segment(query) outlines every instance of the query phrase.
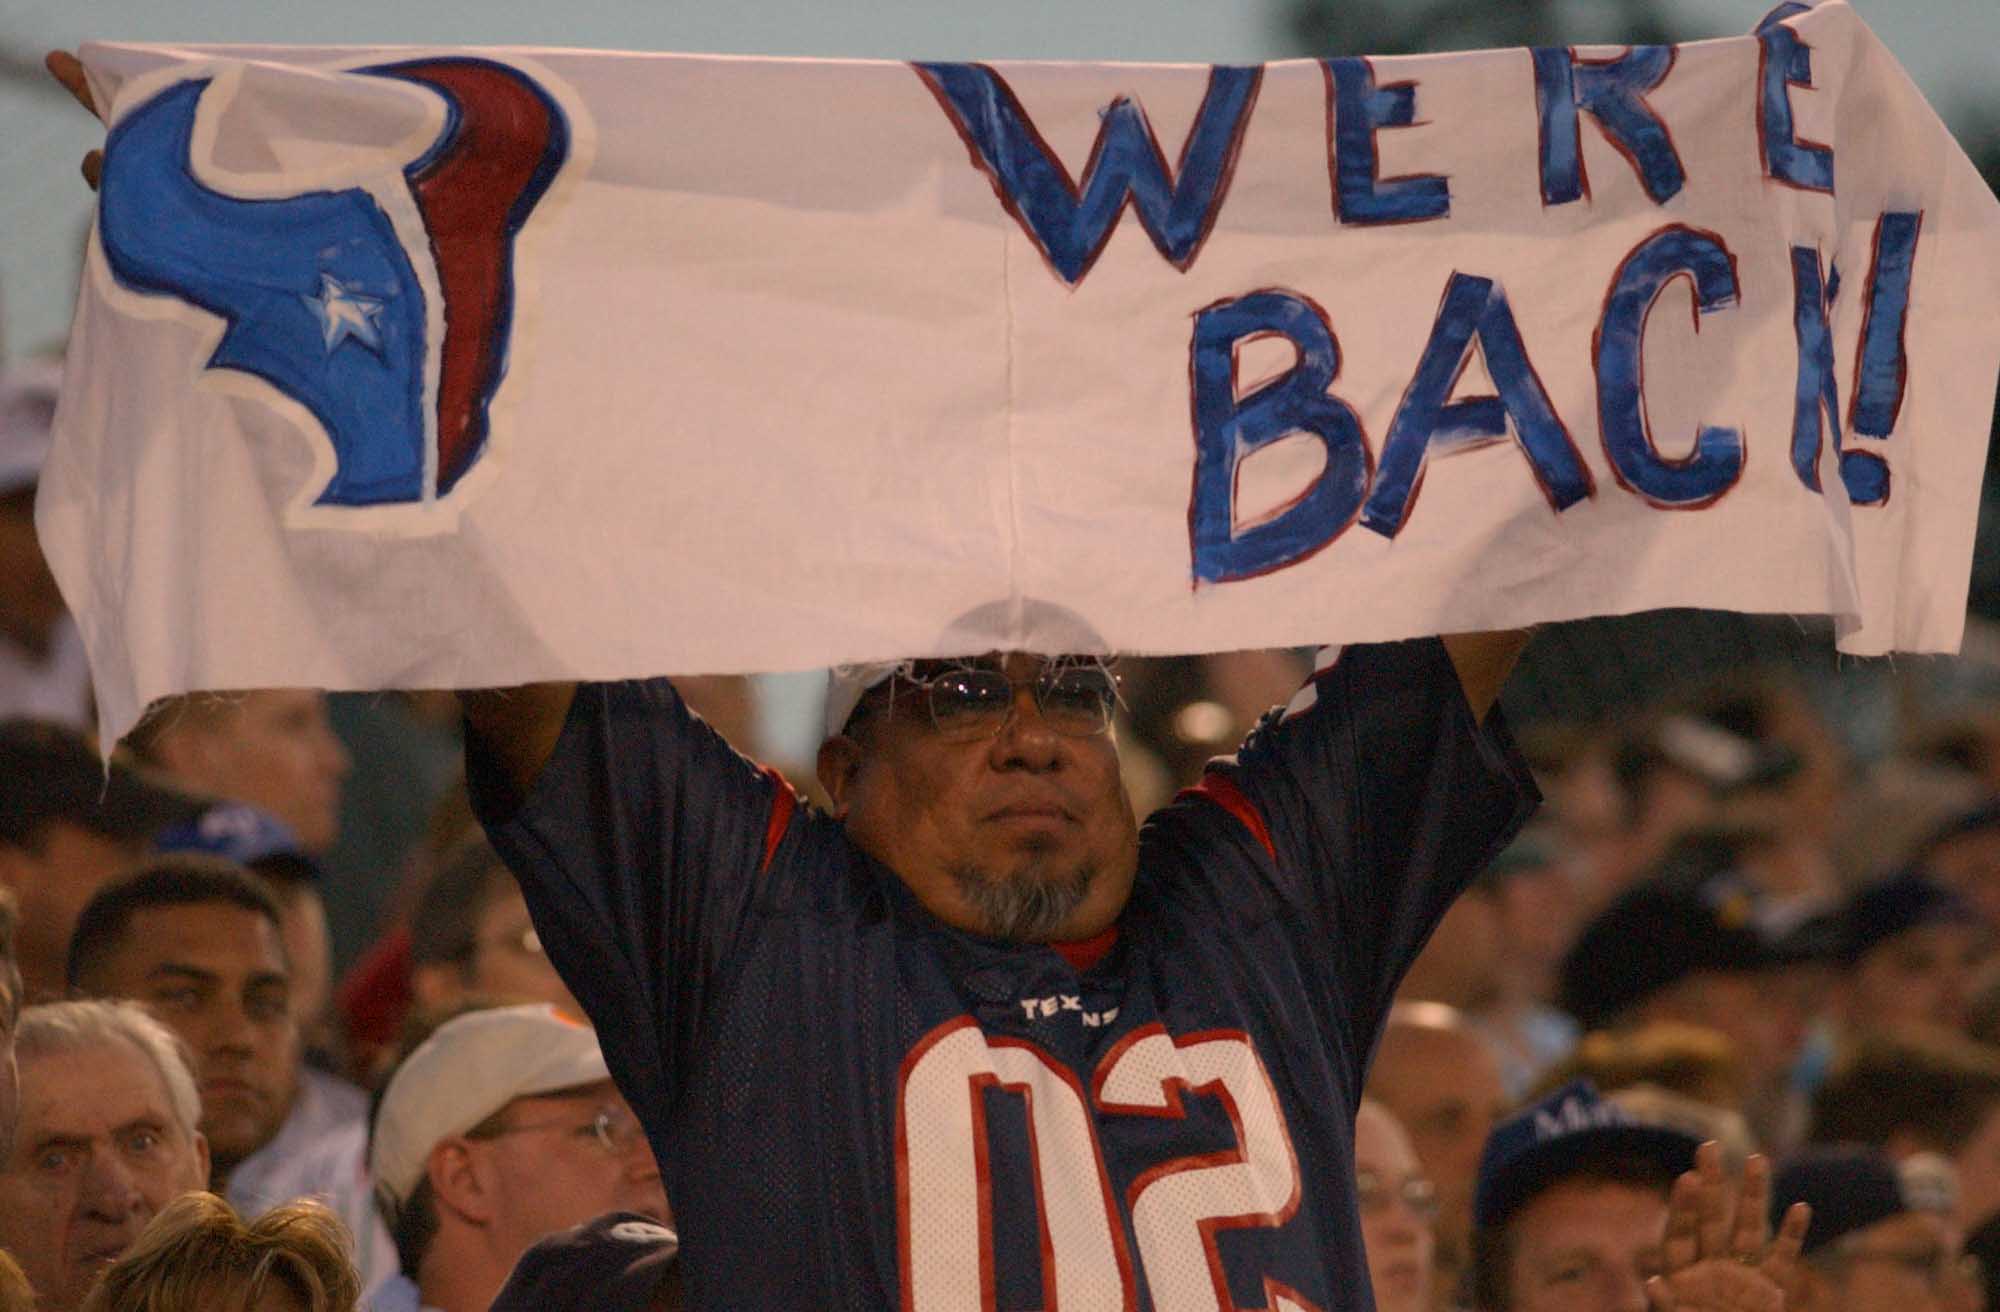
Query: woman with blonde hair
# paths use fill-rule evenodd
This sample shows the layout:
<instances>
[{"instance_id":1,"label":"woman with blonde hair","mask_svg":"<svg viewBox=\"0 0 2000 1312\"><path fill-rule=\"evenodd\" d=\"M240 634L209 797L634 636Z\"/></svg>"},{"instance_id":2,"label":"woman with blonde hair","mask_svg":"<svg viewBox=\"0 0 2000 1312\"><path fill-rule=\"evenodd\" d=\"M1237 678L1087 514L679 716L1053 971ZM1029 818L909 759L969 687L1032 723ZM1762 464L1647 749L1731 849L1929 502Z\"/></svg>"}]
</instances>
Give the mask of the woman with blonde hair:
<instances>
[{"instance_id":1,"label":"woman with blonde hair","mask_svg":"<svg viewBox=\"0 0 2000 1312\"><path fill-rule=\"evenodd\" d=\"M78 1312L355 1312L360 1291L350 1258L348 1233L333 1212L317 1202L301 1201L279 1207L246 1224L226 1201L208 1192L181 1195L155 1216L124 1256L111 1265Z\"/></svg>"}]
</instances>

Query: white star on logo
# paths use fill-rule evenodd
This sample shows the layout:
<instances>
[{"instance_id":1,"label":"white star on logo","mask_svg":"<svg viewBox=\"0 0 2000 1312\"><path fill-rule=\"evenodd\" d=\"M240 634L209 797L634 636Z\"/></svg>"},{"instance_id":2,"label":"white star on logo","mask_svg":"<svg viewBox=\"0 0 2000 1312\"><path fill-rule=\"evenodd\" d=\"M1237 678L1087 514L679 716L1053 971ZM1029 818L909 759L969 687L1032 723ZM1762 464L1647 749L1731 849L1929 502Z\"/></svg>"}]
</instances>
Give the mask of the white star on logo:
<instances>
[{"instance_id":1,"label":"white star on logo","mask_svg":"<svg viewBox=\"0 0 2000 1312\"><path fill-rule=\"evenodd\" d=\"M316 316L321 326L325 350L329 354L349 336L379 354L381 350L380 334L376 321L385 305L382 300L355 293L330 274L321 272L319 296L301 294L301 300Z\"/></svg>"}]
</instances>

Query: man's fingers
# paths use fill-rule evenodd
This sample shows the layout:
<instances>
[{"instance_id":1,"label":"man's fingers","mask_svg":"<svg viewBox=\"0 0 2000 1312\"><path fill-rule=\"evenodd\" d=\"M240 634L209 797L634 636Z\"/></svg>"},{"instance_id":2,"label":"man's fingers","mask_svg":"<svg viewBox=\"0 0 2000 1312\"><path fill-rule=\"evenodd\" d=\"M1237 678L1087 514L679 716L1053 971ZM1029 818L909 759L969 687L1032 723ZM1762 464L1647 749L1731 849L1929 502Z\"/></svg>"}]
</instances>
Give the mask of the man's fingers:
<instances>
[{"instance_id":1,"label":"man's fingers","mask_svg":"<svg viewBox=\"0 0 2000 1312\"><path fill-rule=\"evenodd\" d=\"M1759 1269L1781 1288L1788 1306L1798 1306L1804 1299L1804 1268L1800 1256L1804 1238L1810 1222L1810 1208L1805 1202L1797 1202L1792 1205L1783 1216L1777 1233Z\"/></svg>"},{"instance_id":2,"label":"man's fingers","mask_svg":"<svg viewBox=\"0 0 2000 1312\"><path fill-rule=\"evenodd\" d=\"M1699 1259L1700 1226L1699 1221L1699 1203L1700 1183L1695 1171L1689 1171L1676 1178L1670 1193L1668 1217L1662 1244L1662 1266L1670 1274L1690 1266Z\"/></svg>"},{"instance_id":3,"label":"man's fingers","mask_svg":"<svg viewBox=\"0 0 2000 1312\"><path fill-rule=\"evenodd\" d=\"M101 150L92 150L86 154L81 163L81 172L84 179L94 192L99 189L102 174L103 154Z\"/></svg>"},{"instance_id":4,"label":"man's fingers","mask_svg":"<svg viewBox=\"0 0 2000 1312\"><path fill-rule=\"evenodd\" d=\"M1738 1193L1734 1222L1728 1254L1743 1260L1755 1261L1763 1256L1769 1236L1768 1212L1771 1174L1769 1160L1761 1154L1753 1154L1746 1161Z\"/></svg>"},{"instance_id":5,"label":"man's fingers","mask_svg":"<svg viewBox=\"0 0 2000 1312\"><path fill-rule=\"evenodd\" d=\"M95 115L99 112L91 93L83 67L75 55L67 51L52 51L45 58L45 66L58 83L62 85L83 108Z\"/></svg>"},{"instance_id":6,"label":"man's fingers","mask_svg":"<svg viewBox=\"0 0 2000 1312\"><path fill-rule=\"evenodd\" d=\"M1654 1312L1675 1312L1676 1305L1672 1290L1667 1280L1661 1276L1655 1274L1644 1283L1644 1291L1650 1309Z\"/></svg>"},{"instance_id":7,"label":"man's fingers","mask_svg":"<svg viewBox=\"0 0 2000 1312\"><path fill-rule=\"evenodd\" d=\"M1794 1202L1783 1216L1779 1230L1772 1244L1771 1255L1789 1261L1796 1261L1800 1254L1805 1236L1810 1224L1811 1212L1810 1206L1804 1202Z\"/></svg>"},{"instance_id":8,"label":"man's fingers","mask_svg":"<svg viewBox=\"0 0 2000 1312\"><path fill-rule=\"evenodd\" d=\"M1698 1179L1697 1212L1699 1227L1699 1251L1702 1257L1730 1256L1729 1244L1732 1215L1730 1193L1719 1144L1710 1140L1697 1150L1695 1173Z\"/></svg>"}]
</instances>

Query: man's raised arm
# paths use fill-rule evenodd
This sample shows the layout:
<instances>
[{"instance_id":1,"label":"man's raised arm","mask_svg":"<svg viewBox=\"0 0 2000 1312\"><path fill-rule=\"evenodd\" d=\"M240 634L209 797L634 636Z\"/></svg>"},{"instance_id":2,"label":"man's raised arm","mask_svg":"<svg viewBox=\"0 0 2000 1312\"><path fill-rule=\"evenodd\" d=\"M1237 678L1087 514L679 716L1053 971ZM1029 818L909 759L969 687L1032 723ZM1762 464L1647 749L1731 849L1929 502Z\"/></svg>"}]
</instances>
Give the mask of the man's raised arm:
<instances>
[{"instance_id":1,"label":"man's raised arm","mask_svg":"<svg viewBox=\"0 0 2000 1312\"><path fill-rule=\"evenodd\" d=\"M576 683L532 683L517 687L460 691L459 696L467 727L468 751L476 744L504 771L517 803L526 798L553 753L576 692Z\"/></svg>"}]
</instances>

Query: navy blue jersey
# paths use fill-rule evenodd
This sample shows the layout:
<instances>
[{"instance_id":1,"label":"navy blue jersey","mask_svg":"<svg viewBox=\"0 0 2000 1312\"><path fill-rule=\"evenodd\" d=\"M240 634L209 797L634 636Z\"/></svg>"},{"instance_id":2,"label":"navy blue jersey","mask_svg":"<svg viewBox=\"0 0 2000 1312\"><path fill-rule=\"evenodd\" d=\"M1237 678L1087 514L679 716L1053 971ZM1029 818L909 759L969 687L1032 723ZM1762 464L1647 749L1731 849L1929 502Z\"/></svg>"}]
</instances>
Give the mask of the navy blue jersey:
<instances>
[{"instance_id":1,"label":"navy blue jersey","mask_svg":"<svg viewBox=\"0 0 2000 1312\"><path fill-rule=\"evenodd\" d=\"M471 784L496 845L517 873L547 951L597 1027L612 1074L646 1124L680 1228L689 1305L704 1308L906 1310L1332 1309L1370 1306L1352 1184L1352 1121L1367 1061L1399 977L1449 902L1533 808L1534 786L1496 715L1477 727L1441 643L1350 648L1141 831L1136 888L1114 931L1091 953L990 940L944 926L887 870L686 712L666 681L585 685L533 794L510 815L498 774L474 752Z\"/></svg>"}]
</instances>

